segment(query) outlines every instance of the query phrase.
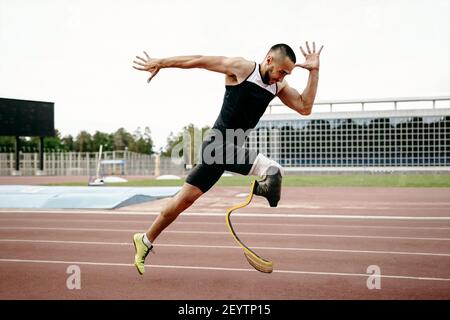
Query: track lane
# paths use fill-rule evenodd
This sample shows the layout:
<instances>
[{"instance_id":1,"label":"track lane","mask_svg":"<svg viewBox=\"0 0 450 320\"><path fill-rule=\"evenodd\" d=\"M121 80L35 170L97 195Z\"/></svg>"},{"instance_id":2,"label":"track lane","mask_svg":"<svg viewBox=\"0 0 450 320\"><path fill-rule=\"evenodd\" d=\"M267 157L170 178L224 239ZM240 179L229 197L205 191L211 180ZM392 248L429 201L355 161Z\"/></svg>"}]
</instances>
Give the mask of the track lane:
<instances>
[{"instance_id":1,"label":"track lane","mask_svg":"<svg viewBox=\"0 0 450 320\"><path fill-rule=\"evenodd\" d=\"M130 239L133 232L144 230L156 216L136 215L53 213L0 214L0 245L1 297L19 298L23 296L23 291L28 292L28 298L50 298L56 295L65 299L80 297L88 299L94 298L145 299L149 298L172 299L398 299L430 298L445 299L450 298L450 275L449 224L445 221L431 221L338 219L251 217L234 217L233 223L247 243L263 256L274 260L276 272L268 276L258 273L250 267L225 227L224 216L183 216L163 233L156 244L157 255L150 255L148 271L144 277L139 277L132 263L133 250ZM67 275L64 270L70 262L82 262L83 292L73 292L64 286ZM374 264L380 266L382 273L382 290L367 290L367 267ZM35 289L44 286L46 290ZM51 273L57 269L59 274ZM59 282L58 287L52 281Z\"/></svg>"}]
</instances>

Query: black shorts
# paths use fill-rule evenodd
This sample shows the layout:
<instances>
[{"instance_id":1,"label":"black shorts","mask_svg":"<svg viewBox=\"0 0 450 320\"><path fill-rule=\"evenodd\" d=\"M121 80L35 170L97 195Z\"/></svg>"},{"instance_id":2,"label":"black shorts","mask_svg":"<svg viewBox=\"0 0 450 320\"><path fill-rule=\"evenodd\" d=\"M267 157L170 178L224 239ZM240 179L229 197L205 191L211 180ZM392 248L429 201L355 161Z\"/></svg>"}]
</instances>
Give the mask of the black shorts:
<instances>
[{"instance_id":1,"label":"black shorts","mask_svg":"<svg viewBox=\"0 0 450 320\"><path fill-rule=\"evenodd\" d=\"M199 156L199 162L189 173L186 179L186 182L199 188L204 193L208 191L219 179L225 171L228 171L244 175L248 175L257 156L257 152L242 147L244 142L239 142L235 140L217 139L213 130L202 142L201 153Z\"/></svg>"}]
</instances>

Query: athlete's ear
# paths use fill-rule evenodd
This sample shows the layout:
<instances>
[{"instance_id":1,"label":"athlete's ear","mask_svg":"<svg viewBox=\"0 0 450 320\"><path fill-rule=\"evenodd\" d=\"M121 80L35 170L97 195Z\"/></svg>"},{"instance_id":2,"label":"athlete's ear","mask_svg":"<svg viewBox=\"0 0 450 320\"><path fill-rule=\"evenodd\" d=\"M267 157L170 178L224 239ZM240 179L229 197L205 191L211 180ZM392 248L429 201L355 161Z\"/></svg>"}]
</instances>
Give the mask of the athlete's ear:
<instances>
[{"instance_id":1,"label":"athlete's ear","mask_svg":"<svg viewBox=\"0 0 450 320\"><path fill-rule=\"evenodd\" d=\"M269 66L273 61L273 57L270 55L269 54L266 58L266 61Z\"/></svg>"}]
</instances>

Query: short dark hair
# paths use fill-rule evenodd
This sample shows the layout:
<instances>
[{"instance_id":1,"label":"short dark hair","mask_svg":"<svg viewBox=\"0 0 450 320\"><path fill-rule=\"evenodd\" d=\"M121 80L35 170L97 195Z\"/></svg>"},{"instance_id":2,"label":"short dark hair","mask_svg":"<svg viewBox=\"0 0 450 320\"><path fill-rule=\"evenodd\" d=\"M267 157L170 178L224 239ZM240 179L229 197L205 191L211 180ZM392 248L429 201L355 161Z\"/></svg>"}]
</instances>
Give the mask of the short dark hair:
<instances>
[{"instance_id":1,"label":"short dark hair","mask_svg":"<svg viewBox=\"0 0 450 320\"><path fill-rule=\"evenodd\" d=\"M280 51L283 55L288 57L293 63L296 63L296 56L294 52L290 46L286 44L282 43L274 45L270 48L269 52L276 51Z\"/></svg>"}]
</instances>

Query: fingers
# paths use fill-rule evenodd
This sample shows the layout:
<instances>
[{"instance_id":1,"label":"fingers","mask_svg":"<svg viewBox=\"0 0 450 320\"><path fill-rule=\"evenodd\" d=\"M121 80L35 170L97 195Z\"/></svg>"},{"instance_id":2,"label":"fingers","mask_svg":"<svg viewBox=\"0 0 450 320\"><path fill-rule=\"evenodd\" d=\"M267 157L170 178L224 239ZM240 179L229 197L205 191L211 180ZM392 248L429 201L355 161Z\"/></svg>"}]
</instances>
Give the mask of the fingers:
<instances>
[{"instance_id":1,"label":"fingers","mask_svg":"<svg viewBox=\"0 0 450 320\"><path fill-rule=\"evenodd\" d=\"M308 43L307 41L305 42L307 50L308 53L306 53L302 47L301 45L300 48L300 49L302 53L306 58L307 56L308 55L312 53ZM315 51L315 44L313 41L313 47Z\"/></svg>"},{"instance_id":2,"label":"fingers","mask_svg":"<svg viewBox=\"0 0 450 320\"><path fill-rule=\"evenodd\" d=\"M146 60L138 56L135 57L145 63L148 62Z\"/></svg>"},{"instance_id":3,"label":"fingers","mask_svg":"<svg viewBox=\"0 0 450 320\"><path fill-rule=\"evenodd\" d=\"M306 42L306 47L309 55L310 53L311 55L311 51L307 40Z\"/></svg>"},{"instance_id":4,"label":"fingers","mask_svg":"<svg viewBox=\"0 0 450 320\"><path fill-rule=\"evenodd\" d=\"M146 64L135 60L133 60L133 64L134 63L141 66L146 66Z\"/></svg>"},{"instance_id":5,"label":"fingers","mask_svg":"<svg viewBox=\"0 0 450 320\"><path fill-rule=\"evenodd\" d=\"M147 59L143 58L139 56L136 56L136 60L133 60L134 65L133 66L134 69L142 71L146 71L150 72L150 76L147 81L148 84L156 75L159 71L159 69L152 65L151 60L152 60L149 56L146 51L142 51Z\"/></svg>"},{"instance_id":6,"label":"fingers","mask_svg":"<svg viewBox=\"0 0 450 320\"><path fill-rule=\"evenodd\" d=\"M141 61L133 60L133 63L138 66L134 66L132 67L138 70L146 71L147 69L147 61L143 58L139 56L136 56L136 60L137 59ZM142 67L139 67L140 66Z\"/></svg>"},{"instance_id":7,"label":"fingers","mask_svg":"<svg viewBox=\"0 0 450 320\"><path fill-rule=\"evenodd\" d=\"M312 42L312 52L308 42L307 40L305 43L307 51L307 54L302 47L301 45L300 48L300 49L303 55L306 57L307 55L314 54L316 53L316 47L315 42ZM317 53L319 55L320 55L321 52L323 48L323 45L322 45Z\"/></svg>"},{"instance_id":8,"label":"fingers","mask_svg":"<svg viewBox=\"0 0 450 320\"><path fill-rule=\"evenodd\" d=\"M136 65L133 65L133 68L138 69L136 70L147 71L148 67L147 64L145 64L139 61L133 60L133 63Z\"/></svg>"},{"instance_id":9,"label":"fingers","mask_svg":"<svg viewBox=\"0 0 450 320\"><path fill-rule=\"evenodd\" d=\"M148 71L147 70L146 68L142 68L134 66L132 67L138 70L144 71Z\"/></svg>"},{"instance_id":10,"label":"fingers","mask_svg":"<svg viewBox=\"0 0 450 320\"><path fill-rule=\"evenodd\" d=\"M306 57L307 55L303 49L301 45L300 48L300 49L303 55Z\"/></svg>"}]
</instances>

